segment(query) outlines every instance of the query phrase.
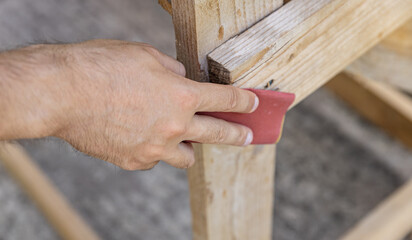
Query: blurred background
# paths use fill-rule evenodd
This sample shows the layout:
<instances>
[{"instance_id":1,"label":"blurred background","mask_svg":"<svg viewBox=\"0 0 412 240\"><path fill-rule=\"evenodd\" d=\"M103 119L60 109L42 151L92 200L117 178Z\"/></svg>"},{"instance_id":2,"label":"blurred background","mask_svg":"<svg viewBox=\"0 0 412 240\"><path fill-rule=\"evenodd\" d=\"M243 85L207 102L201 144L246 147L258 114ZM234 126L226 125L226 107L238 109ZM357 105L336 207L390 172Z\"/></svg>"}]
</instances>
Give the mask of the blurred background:
<instances>
[{"instance_id":1,"label":"blurred background","mask_svg":"<svg viewBox=\"0 0 412 240\"><path fill-rule=\"evenodd\" d=\"M290 111L286 118L282 141L278 144L277 153L274 230L274 239L283 240L309 239L314 240L335 239L346 231L412 175L412 152L376 127L366 121L328 91L321 89ZM166 239L171 240L191 239L191 225L188 186L185 172L160 163L151 171L126 172L105 162L81 154L59 139L49 138L37 140L26 140L20 142L88 223L105 239ZM0 0L0 50L6 50L32 43L49 42L74 42L97 38L119 39L149 43L171 56L175 56L174 35L172 19L154 0L65 0ZM27 239L44 240L59 239L42 215L0 164L0 239L15 240Z\"/></svg>"}]
</instances>

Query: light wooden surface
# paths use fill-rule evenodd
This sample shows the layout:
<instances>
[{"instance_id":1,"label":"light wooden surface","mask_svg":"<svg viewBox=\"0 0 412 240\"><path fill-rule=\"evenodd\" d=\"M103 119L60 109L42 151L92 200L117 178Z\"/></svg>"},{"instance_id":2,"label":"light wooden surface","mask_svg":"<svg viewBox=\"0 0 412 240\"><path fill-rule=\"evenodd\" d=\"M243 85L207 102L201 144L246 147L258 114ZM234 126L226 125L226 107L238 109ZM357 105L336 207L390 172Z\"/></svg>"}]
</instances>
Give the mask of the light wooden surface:
<instances>
[{"instance_id":1,"label":"light wooden surface","mask_svg":"<svg viewBox=\"0 0 412 240\"><path fill-rule=\"evenodd\" d=\"M205 145L197 147L197 160L199 165L189 172L189 176L194 226L193 239L271 239L272 229L274 184L275 150L273 145L252 146L244 148L224 146Z\"/></svg>"},{"instance_id":2,"label":"light wooden surface","mask_svg":"<svg viewBox=\"0 0 412 240\"><path fill-rule=\"evenodd\" d=\"M33 200L50 223L56 230L62 239L71 240L83 240L81 239L95 240L100 239L96 233L89 227L64 198L59 191L41 171L29 157L21 146L15 143L0 142L0 160L7 170Z\"/></svg>"},{"instance_id":3,"label":"light wooden surface","mask_svg":"<svg viewBox=\"0 0 412 240\"><path fill-rule=\"evenodd\" d=\"M273 205L275 146L271 145L263 146L250 146L245 148L213 145L195 145L196 154L197 156L195 165L188 171L192 212L193 238L217 240L222 239L271 239L272 210ZM177 57L185 65L188 77L197 81L208 81L206 54L234 35L245 29L280 6L283 1L275 0L262 0L256 1L238 0L234 1L216 0L172 0L173 12L172 16L175 27L177 52Z\"/></svg>"},{"instance_id":4,"label":"light wooden surface","mask_svg":"<svg viewBox=\"0 0 412 240\"><path fill-rule=\"evenodd\" d=\"M386 38L375 47L369 51L349 66L348 69L351 72L368 77L368 78L387 83L397 87L402 90L412 93L412 19L408 23L402 26L397 30Z\"/></svg>"},{"instance_id":5,"label":"light wooden surface","mask_svg":"<svg viewBox=\"0 0 412 240\"><path fill-rule=\"evenodd\" d=\"M412 148L412 98L400 92L387 84L368 79L362 76L346 73L342 73L337 76L326 85L331 90L343 99L362 115L372 122L386 130L390 134L402 141L408 147Z\"/></svg>"},{"instance_id":6,"label":"light wooden surface","mask_svg":"<svg viewBox=\"0 0 412 240\"><path fill-rule=\"evenodd\" d=\"M281 91L296 93L295 105L318 88L394 30L406 22L412 15L412 0L321 0L317 1L293 0L286 5L243 33L220 46L208 55L212 79L218 82L229 82L241 87L264 87L268 81L273 80L272 89L278 88Z\"/></svg>"},{"instance_id":7,"label":"light wooden surface","mask_svg":"<svg viewBox=\"0 0 412 240\"><path fill-rule=\"evenodd\" d=\"M412 229L412 179L385 200L364 219L360 222L357 225L341 238L341 240L399 240L404 238Z\"/></svg>"}]
</instances>

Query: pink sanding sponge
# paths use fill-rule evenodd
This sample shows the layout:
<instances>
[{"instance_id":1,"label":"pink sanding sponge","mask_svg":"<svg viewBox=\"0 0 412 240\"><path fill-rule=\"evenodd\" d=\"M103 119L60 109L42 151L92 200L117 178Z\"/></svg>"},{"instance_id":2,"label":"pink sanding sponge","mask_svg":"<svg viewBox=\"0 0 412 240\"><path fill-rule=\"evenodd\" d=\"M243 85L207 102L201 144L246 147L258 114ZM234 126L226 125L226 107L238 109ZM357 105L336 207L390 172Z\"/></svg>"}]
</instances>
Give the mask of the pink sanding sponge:
<instances>
[{"instance_id":1,"label":"pink sanding sponge","mask_svg":"<svg viewBox=\"0 0 412 240\"><path fill-rule=\"evenodd\" d=\"M242 113L220 112L203 112L202 115L206 115L247 126L253 131L254 136L252 144L270 144L277 143L280 139L285 115L289 107L293 102L295 98L295 94L280 92L271 90L247 89L255 93L259 99L259 107L252 113Z\"/></svg>"}]
</instances>

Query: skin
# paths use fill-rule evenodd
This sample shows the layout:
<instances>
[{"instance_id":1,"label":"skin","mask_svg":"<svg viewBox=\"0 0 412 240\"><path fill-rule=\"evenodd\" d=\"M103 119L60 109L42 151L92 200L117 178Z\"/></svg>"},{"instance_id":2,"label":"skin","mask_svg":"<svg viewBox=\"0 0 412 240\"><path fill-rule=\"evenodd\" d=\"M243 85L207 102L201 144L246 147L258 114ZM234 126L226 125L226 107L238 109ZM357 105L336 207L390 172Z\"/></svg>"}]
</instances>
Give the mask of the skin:
<instances>
[{"instance_id":1,"label":"skin","mask_svg":"<svg viewBox=\"0 0 412 240\"><path fill-rule=\"evenodd\" d=\"M258 104L258 99L252 92L233 87L208 83L198 83L185 78L185 69L181 63L146 44L109 40L94 40L81 43L61 45L35 45L15 50L0 53L0 140L7 140L53 136L63 139L80 151L112 163L126 170L140 170L153 168L160 160L178 168L188 168L194 164L194 152L190 141L205 143L239 145L249 145L253 138L252 131L247 127L206 116L197 115L196 112L213 111L246 113L254 111Z\"/></svg>"}]
</instances>

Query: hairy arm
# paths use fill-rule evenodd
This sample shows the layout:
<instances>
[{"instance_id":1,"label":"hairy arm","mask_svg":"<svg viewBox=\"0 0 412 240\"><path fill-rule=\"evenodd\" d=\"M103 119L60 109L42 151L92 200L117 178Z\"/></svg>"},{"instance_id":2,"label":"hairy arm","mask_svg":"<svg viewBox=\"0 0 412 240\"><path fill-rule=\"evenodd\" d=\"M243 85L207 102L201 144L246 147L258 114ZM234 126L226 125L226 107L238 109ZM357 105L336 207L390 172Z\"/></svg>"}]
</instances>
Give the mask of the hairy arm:
<instances>
[{"instance_id":1,"label":"hairy arm","mask_svg":"<svg viewBox=\"0 0 412 240\"><path fill-rule=\"evenodd\" d=\"M63 113L70 112L73 105L70 101L67 93L70 88L70 81L61 81L65 71L63 54L60 53L65 47L49 45L37 45L19 49L0 53L0 140L5 140L25 138L39 138L53 135L63 127L67 118Z\"/></svg>"},{"instance_id":2,"label":"hairy arm","mask_svg":"<svg viewBox=\"0 0 412 240\"><path fill-rule=\"evenodd\" d=\"M237 145L248 145L252 140L252 132L247 127L206 116L197 115L196 112L210 111L251 112L257 107L258 101L253 93L233 87L206 83L198 83L185 78L185 70L182 64L146 44L109 40L95 40L77 44L57 45L36 45L20 49L0 53L0 140L54 136L64 139L80 151L130 170L151 168L162 160L176 167L183 168L191 166L194 162L193 147L188 141Z\"/></svg>"}]
</instances>

